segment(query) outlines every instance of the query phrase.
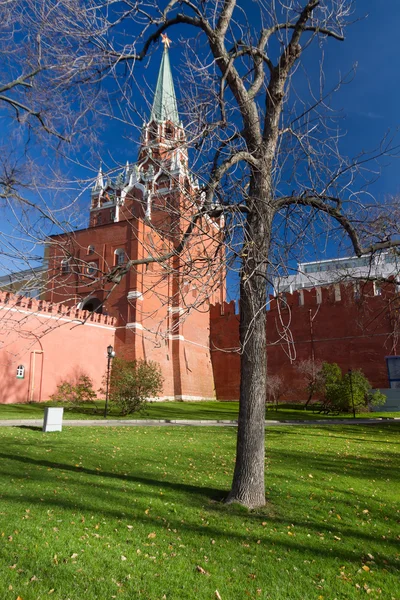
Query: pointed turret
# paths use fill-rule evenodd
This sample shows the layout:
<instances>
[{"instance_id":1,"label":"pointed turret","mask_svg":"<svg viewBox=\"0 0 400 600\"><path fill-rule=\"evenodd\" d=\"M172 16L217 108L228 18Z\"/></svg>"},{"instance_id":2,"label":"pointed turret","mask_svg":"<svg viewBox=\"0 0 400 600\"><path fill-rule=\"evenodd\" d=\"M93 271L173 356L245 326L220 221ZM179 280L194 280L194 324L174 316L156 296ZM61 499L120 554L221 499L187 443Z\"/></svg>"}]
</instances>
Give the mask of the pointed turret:
<instances>
[{"instance_id":1,"label":"pointed turret","mask_svg":"<svg viewBox=\"0 0 400 600\"><path fill-rule=\"evenodd\" d=\"M173 82L168 49L169 49L170 41L166 35L162 34L162 42L164 45L164 50L159 72L155 94L151 114L150 121L154 120L158 122L170 121L179 127L180 121L177 106L175 91Z\"/></svg>"},{"instance_id":2,"label":"pointed turret","mask_svg":"<svg viewBox=\"0 0 400 600\"><path fill-rule=\"evenodd\" d=\"M101 163L99 169L99 170L93 190L95 192L102 190L104 187L104 181L103 176Z\"/></svg>"}]
</instances>

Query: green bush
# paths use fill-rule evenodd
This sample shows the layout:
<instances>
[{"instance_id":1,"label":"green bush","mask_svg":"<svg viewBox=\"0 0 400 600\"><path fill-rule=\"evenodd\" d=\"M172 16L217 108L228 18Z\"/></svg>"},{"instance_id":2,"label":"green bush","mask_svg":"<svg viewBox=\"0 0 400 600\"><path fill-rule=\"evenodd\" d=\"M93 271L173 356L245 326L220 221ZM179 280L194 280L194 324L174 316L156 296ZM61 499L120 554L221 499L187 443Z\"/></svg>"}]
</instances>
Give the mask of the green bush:
<instances>
[{"instance_id":1,"label":"green bush","mask_svg":"<svg viewBox=\"0 0 400 600\"><path fill-rule=\"evenodd\" d=\"M82 373L68 380L64 380L59 384L55 393L50 396L50 400L56 402L65 402L74 405L78 405L82 403L95 402L97 398L96 393L93 388L93 383L90 377L86 373Z\"/></svg>"},{"instance_id":2,"label":"green bush","mask_svg":"<svg viewBox=\"0 0 400 600\"><path fill-rule=\"evenodd\" d=\"M139 411L143 409L149 397L156 397L161 393L163 385L163 380L160 367L157 363L151 361L137 360L130 361L120 358L115 358L113 361L110 379L110 393L109 398L111 402L118 406L123 416L129 414Z\"/></svg>"},{"instance_id":3,"label":"green bush","mask_svg":"<svg viewBox=\"0 0 400 600\"><path fill-rule=\"evenodd\" d=\"M386 401L386 397L379 391L372 393L370 383L361 370L354 370L343 375L339 366L335 363L323 363L321 370L321 391L323 395L322 412L328 413L329 412L345 413L354 412L364 412L368 411L371 405L383 405Z\"/></svg>"}]
</instances>

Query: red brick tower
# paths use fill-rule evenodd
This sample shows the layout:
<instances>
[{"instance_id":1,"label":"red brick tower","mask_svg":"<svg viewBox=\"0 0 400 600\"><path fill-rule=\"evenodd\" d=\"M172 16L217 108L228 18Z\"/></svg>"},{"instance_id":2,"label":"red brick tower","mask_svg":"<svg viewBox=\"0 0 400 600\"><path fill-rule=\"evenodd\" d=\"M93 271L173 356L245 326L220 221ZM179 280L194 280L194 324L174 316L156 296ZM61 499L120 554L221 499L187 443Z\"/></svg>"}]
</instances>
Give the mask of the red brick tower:
<instances>
[{"instance_id":1,"label":"red brick tower","mask_svg":"<svg viewBox=\"0 0 400 600\"><path fill-rule=\"evenodd\" d=\"M214 398L214 385L210 354L209 329L209 303L225 301L225 286L222 254L217 265L214 258L220 233L219 222L204 218L198 220L189 237L184 237L201 205L199 186L189 170L186 137L178 112L168 53L169 39L164 35L164 49L150 119L144 126L138 160L134 165L127 164L123 172L114 180L104 177L100 169L92 194L89 227L70 236L54 236L50 252L50 274L47 300L77 305L84 309L107 313L117 318L118 323L115 344L117 355L129 358L143 358L160 362L164 377L164 397L180 399Z\"/></svg>"}]
</instances>

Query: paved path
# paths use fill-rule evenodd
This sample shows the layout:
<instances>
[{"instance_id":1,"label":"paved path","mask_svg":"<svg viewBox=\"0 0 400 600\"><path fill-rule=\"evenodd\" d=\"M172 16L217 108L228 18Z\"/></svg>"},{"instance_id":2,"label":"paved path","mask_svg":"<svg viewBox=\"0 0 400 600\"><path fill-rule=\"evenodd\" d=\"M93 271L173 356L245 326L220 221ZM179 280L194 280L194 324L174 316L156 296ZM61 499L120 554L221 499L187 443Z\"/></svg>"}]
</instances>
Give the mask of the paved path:
<instances>
[{"instance_id":1,"label":"paved path","mask_svg":"<svg viewBox=\"0 0 400 600\"><path fill-rule=\"evenodd\" d=\"M211 426L224 427L229 426L233 427L237 426L237 420L152 420L140 419L133 420L104 419L100 420L64 420L62 425L67 426L87 427L100 426L115 427L126 426L163 426L167 427L172 426ZM386 418L328 419L297 421L288 421L266 420L265 427L288 426L306 426L313 425L318 426L341 425L373 425L377 424L384 425L400 422L400 417L396 418ZM16 419L14 420L0 420L0 427L10 427L14 426L23 427L43 427L43 419Z\"/></svg>"}]
</instances>

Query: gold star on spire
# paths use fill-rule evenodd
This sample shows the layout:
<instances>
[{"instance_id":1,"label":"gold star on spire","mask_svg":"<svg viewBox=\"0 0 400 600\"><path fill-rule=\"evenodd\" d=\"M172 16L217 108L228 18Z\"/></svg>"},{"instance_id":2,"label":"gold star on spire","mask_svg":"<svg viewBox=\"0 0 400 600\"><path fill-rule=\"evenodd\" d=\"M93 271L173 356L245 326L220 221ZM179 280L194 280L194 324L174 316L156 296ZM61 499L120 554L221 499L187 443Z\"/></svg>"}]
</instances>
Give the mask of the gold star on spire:
<instances>
[{"instance_id":1,"label":"gold star on spire","mask_svg":"<svg viewBox=\"0 0 400 600\"><path fill-rule=\"evenodd\" d=\"M164 44L164 48L166 48L166 49L170 47L171 41L168 37L168 36L169 35L161 33L162 43Z\"/></svg>"}]
</instances>

